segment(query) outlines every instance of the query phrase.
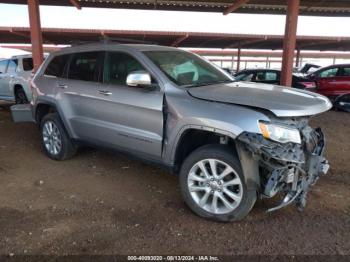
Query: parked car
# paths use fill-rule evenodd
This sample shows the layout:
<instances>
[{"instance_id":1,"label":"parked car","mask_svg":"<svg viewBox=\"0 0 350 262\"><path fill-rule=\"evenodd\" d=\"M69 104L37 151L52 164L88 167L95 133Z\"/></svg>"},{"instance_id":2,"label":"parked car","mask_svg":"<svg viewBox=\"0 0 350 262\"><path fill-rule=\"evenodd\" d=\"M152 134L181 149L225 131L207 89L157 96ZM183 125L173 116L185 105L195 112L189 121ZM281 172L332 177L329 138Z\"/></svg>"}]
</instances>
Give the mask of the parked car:
<instances>
[{"instance_id":1,"label":"parked car","mask_svg":"<svg viewBox=\"0 0 350 262\"><path fill-rule=\"evenodd\" d=\"M315 81L316 85L316 88L310 90L326 96L333 101L338 97L350 93L350 64L343 64L341 65L333 65L326 67L320 69L309 75L308 78L311 81Z\"/></svg>"},{"instance_id":2,"label":"parked car","mask_svg":"<svg viewBox=\"0 0 350 262\"><path fill-rule=\"evenodd\" d=\"M0 99L10 101L14 101L18 104L23 104L28 103L31 99L32 95L29 82L31 78L33 67L33 61L31 55L17 55L19 56L14 56L9 59L1 60L0 63Z\"/></svg>"},{"instance_id":3,"label":"parked car","mask_svg":"<svg viewBox=\"0 0 350 262\"><path fill-rule=\"evenodd\" d=\"M327 173L328 163L323 156L324 138L321 129L312 129L308 124L309 117L331 109L330 100L320 95L306 91L267 85L261 86L254 83L235 82L220 69L194 54L174 48L158 46L105 44L100 43L66 48L49 56L32 80L33 92L32 105L16 105L11 107L14 121L25 121L30 109L34 120L40 128L43 148L48 157L57 161L71 158L76 152L78 145L83 143L109 148L130 154L166 167L178 174L182 196L189 207L199 216L219 221L229 221L241 219L248 214L258 197L273 197L278 193L284 194L283 203L269 210L275 210L294 202L302 209L305 205L307 192L321 174Z\"/></svg>"},{"instance_id":4,"label":"parked car","mask_svg":"<svg viewBox=\"0 0 350 262\"><path fill-rule=\"evenodd\" d=\"M280 70L268 69L247 69L241 71L234 75L234 78L238 81L248 81L252 82L270 84L279 85L280 83L280 78L281 72ZM314 82L302 77L295 74L293 74L292 83L292 87L301 89L306 88L312 88L316 87Z\"/></svg>"},{"instance_id":5,"label":"parked car","mask_svg":"<svg viewBox=\"0 0 350 262\"><path fill-rule=\"evenodd\" d=\"M314 72L321 67L321 66L309 63L304 64L301 68L294 68L293 72L298 76L305 76Z\"/></svg>"}]
</instances>

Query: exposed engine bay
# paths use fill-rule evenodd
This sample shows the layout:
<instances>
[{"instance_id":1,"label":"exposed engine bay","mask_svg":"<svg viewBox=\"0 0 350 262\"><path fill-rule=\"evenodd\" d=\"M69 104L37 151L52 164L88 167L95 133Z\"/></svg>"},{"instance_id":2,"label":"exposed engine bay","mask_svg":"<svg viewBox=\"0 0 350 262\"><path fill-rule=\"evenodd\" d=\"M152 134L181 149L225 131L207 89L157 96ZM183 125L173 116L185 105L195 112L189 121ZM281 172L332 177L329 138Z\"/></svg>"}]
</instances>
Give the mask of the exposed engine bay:
<instances>
[{"instance_id":1,"label":"exposed engine bay","mask_svg":"<svg viewBox=\"0 0 350 262\"><path fill-rule=\"evenodd\" d=\"M264 138L262 134L257 134L244 132L238 138L244 148L252 154L253 159L257 161L259 166L260 182L260 196L267 198L271 198L275 196L279 193L283 194L283 200L278 206L268 209L268 211L273 211L286 206L294 202L300 211L306 206L307 193L312 185L314 185L320 176L327 173L329 168L328 162L323 156L325 141L324 136L320 128L312 129L308 124L308 118L299 118L297 119L290 119L282 122L283 124L296 128L300 131L301 140L300 144L288 142L289 143L280 143ZM274 121L281 123L279 118Z\"/></svg>"}]
</instances>

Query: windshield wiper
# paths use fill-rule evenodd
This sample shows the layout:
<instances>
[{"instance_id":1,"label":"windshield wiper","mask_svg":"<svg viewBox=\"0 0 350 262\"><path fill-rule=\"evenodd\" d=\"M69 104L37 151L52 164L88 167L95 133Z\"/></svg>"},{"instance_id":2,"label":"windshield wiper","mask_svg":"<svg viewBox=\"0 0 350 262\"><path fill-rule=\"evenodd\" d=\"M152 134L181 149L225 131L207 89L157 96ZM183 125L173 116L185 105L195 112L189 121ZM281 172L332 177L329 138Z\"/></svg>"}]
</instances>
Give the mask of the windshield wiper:
<instances>
[{"instance_id":1,"label":"windshield wiper","mask_svg":"<svg viewBox=\"0 0 350 262\"><path fill-rule=\"evenodd\" d=\"M221 81L205 82L192 84L186 85L181 86L184 87L189 88L193 87L196 87L205 86L217 84L224 83L231 83L235 81L233 80L219 80Z\"/></svg>"}]
</instances>

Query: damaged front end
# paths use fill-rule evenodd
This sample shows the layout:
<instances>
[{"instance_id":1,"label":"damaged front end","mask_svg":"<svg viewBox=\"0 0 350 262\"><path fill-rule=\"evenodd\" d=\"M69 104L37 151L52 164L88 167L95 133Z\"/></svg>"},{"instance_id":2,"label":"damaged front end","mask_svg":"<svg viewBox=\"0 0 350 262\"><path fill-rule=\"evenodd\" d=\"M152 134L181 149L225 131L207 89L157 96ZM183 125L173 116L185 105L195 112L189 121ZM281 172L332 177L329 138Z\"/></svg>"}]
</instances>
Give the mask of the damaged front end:
<instances>
[{"instance_id":1,"label":"damaged front end","mask_svg":"<svg viewBox=\"0 0 350 262\"><path fill-rule=\"evenodd\" d=\"M271 198L275 196L279 193L283 194L283 201L277 206L269 209L268 211L273 211L286 206L294 202L301 211L305 207L307 194L311 186L314 185L320 176L327 173L329 168L328 161L323 157L323 153L325 145L325 138L320 128L312 129L308 124L307 119L296 119L285 121L284 124L291 126L300 131L301 144L291 142L281 143L266 139L263 135L259 134L244 132L238 138L240 150L244 150L246 154L249 153L258 164L260 194L263 197Z\"/></svg>"}]
</instances>

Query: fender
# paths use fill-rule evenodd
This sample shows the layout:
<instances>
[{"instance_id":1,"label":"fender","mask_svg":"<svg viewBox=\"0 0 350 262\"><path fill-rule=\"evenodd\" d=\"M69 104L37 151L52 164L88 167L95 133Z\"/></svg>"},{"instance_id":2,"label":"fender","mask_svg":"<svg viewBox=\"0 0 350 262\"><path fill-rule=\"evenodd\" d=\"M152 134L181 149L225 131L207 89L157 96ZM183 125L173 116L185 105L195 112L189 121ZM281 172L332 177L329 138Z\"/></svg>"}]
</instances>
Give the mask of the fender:
<instances>
[{"instance_id":1,"label":"fender","mask_svg":"<svg viewBox=\"0 0 350 262\"><path fill-rule=\"evenodd\" d=\"M196 125L186 125L182 127L176 136L176 137L173 144L174 145L171 149L171 151L170 155L171 155L170 159L171 163L174 163L175 162L176 152L180 141L186 131L196 129L194 130L198 130L207 131L215 134L227 136L235 140L235 138L238 136L230 132L213 127Z\"/></svg>"},{"instance_id":2,"label":"fender","mask_svg":"<svg viewBox=\"0 0 350 262\"><path fill-rule=\"evenodd\" d=\"M36 117L37 111L38 106L43 105L48 105L54 108L57 112L58 113L63 124L70 137L74 138L74 134L72 131L68 122L64 116L63 111L59 105L55 102L55 99L47 96L38 96L36 102L34 107L33 105L33 119L35 119L35 121L38 125Z\"/></svg>"}]
</instances>

